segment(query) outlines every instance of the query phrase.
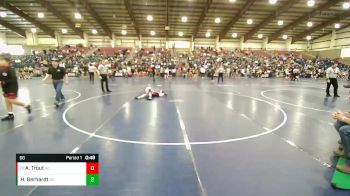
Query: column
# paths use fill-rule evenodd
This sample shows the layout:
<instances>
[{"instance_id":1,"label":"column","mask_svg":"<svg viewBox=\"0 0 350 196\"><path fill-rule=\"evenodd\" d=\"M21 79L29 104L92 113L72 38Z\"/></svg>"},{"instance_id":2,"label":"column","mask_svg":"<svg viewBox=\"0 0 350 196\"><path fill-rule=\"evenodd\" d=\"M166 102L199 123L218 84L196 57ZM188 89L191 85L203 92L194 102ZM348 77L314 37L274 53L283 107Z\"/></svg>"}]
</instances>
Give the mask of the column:
<instances>
[{"instance_id":1,"label":"column","mask_svg":"<svg viewBox=\"0 0 350 196\"><path fill-rule=\"evenodd\" d=\"M87 33L85 31L83 34L83 46L85 47L89 47L89 43L88 39L89 37Z\"/></svg>"},{"instance_id":2,"label":"column","mask_svg":"<svg viewBox=\"0 0 350 196\"><path fill-rule=\"evenodd\" d=\"M139 49L143 48L142 47L142 35L140 33L139 38Z\"/></svg>"},{"instance_id":3,"label":"column","mask_svg":"<svg viewBox=\"0 0 350 196\"><path fill-rule=\"evenodd\" d=\"M26 41L27 45L38 45L38 37L36 33L32 33L31 31L26 31Z\"/></svg>"},{"instance_id":4,"label":"column","mask_svg":"<svg viewBox=\"0 0 350 196\"><path fill-rule=\"evenodd\" d=\"M240 49L243 50L244 50L244 39L243 35L240 39Z\"/></svg>"},{"instance_id":5,"label":"column","mask_svg":"<svg viewBox=\"0 0 350 196\"><path fill-rule=\"evenodd\" d=\"M165 42L166 48L167 49L169 49L169 42L167 38L166 40L166 44Z\"/></svg>"},{"instance_id":6,"label":"column","mask_svg":"<svg viewBox=\"0 0 350 196\"><path fill-rule=\"evenodd\" d=\"M332 30L331 39L330 44L330 48L334 48L335 46L336 32L336 30Z\"/></svg>"},{"instance_id":7,"label":"column","mask_svg":"<svg viewBox=\"0 0 350 196\"><path fill-rule=\"evenodd\" d=\"M4 32L0 32L0 44L2 45L6 45L7 44L6 33Z\"/></svg>"},{"instance_id":8,"label":"column","mask_svg":"<svg viewBox=\"0 0 350 196\"><path fill-rule=\"evenodd\" d=\"M191 39L191 51L194 51L194 46L195 48L194 41L194 36L192 36Z\"/></svg>"},{"instance_id":9,"label":"column","mask_svg":"<svg viewBox=\"0 0 350 196\"><path fill-rule=\"evenodd\" d=\"M111 46L112 48L116 48L115 47L116 38L114 33L112 33Z\"/></svg>"},{"instance_id":10,"label":"column","mask_svg":"<svg viewBox=\"0 0 350 196\"><path fill-rule=\"evenodd\" d=\"M55 46L57 47L58 46L62 46L62 34L58 32L55 32L55 39L56 41Z\"/></svg>"},{"instance_id":11,"label":"column","mask_svg":"<svg viewBox=\"0 0 350 196\"><path fill-rule=\"evenodd\" d=\"M262 49L267 50L268 50L268 37L264 37L262 45Z\"/></svg>"},{"instance_id":12,"label":"column","mask_svg":"<svg viewBox=\"0 0 350 196\"><path fill-rule=\"evenodd\" d=\"M220 49L220 41L219 36L216 36L216 38L215 47L217 51Z\"/></svg>"},{"instance_id":13,"label":"column","mask_svg":"<svg viewBox=\"0 0 350 196\"><path fill-rule=\"evenodd\" d=\"M290 36L286 41L286 45L287 51L291 51L291 44L292 46L291 42L292 44L292 39Z\"/></svg>"}]
</instances>

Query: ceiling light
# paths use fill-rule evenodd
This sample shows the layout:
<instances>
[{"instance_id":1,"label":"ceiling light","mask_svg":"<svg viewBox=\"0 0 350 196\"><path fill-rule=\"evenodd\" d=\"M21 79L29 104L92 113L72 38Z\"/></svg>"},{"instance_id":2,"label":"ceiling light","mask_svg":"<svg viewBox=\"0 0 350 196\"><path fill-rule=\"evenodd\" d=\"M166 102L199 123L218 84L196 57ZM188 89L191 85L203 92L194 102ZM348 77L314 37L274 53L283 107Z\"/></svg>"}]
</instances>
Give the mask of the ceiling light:
<instances>
[{"instance_id":1,"label":"ceiling light","mask_svg":"<svg viewBox=\"0 0 350 196\"><path fill-rule=\"evenodd\" d=\"M122 30L121 33L122 35L126 35L127 33L127 31L126 30Z\"/></svg>"},{"instance_id":2,"label":"ceiling light","mask_svg":"<svg viewBox=\"0 0 350 196\"><path fill-rule=\"evenodd\" d=\"M204 35L208 38L212 35L210 34L212 33L208 32Z\"/></svg>"},{"instance_id":3,"label":"ceiling light","mask_svg":"<svg viewBox=\"0 0 350 196\"><path fill-rule=\"evenodd\" d=\"M284 23L284 21L282 20L280 20L276 23L280 26L282 26Z\"/></svg>"},{"instance_id":4,"label":"ceiling light","mask_svg":"<svg viewBox=\"0 0 350 196\"><path fill-rule=\"evenodd\" d=\"M350 7L350 2L344 2L342 6L344 9L349 9Z\"/></svg>"},{"instance_id":5,"label":"ceiling light","mask_svg":"<svg viewBox=\"0 0 350 196\"><path fill-rule=\"evenodd\" d=\"M183 32L178 32L178 34L181 38L184 34Z\"/></svg>"},{"instance_id":6,"label":"ceiling light","mask_svg":"<svg viewBox=\"0 0 350 196\"><path fill-rule=\"evenodd\" d=\"M37 31L36 28L31 28L31 32L34 33L38 32Z\"/></svg>"},{"instance_id":7,"label":"ceiling light","mask_svg":"<svg viewBox=\"0 0 350 196\"><path fill-rule=\"evenodd\" d=\"M308 27L312 27L313 25L314 24L310 21L308 21L307 24Z\"/></svg>"},{"instance_id":8,"label":"ceiling light","mask_svg":"<svg viewBox=\"0 0 350 196\"><path fill-rule=\"evenodd\" d=\"M75 18L77 19L81 19L82 17L80 13L76 12L77 13L74 13Z\"/></svg>"},{"instance_id":9,"label":"ceiling light","mask_svg":"<svg viewBox=\"0 0 350 196\"><path fill-rule=\"evenodd\" d=\"M308 8L309 7L313 7L315 4L315 0L308 0L307 3Z\"/></svg>"},{"instance_id":10,"label":"ceiling light","mask_svg":"<svg viewBox=\"0 0 350 196\"><path fill-rule=\"evenodd\" d=\"M229 0L230 3L235 3L237 1L235 0Z\"/></svg>"},{"instance_id":11,"label":"ceiling light","mask_svg":"<svg viewBox=\"0 0 350 196\"><path fill-rule=\"evenodd\" d=\"M309 42L312 38L309 34L307 37L306 35L306 38Z\"/></svg>"},{"instance_id":12,"label":"ceiling light","mask_svg":"<svg viewBox=\"0 0 350 196\"><path fill-rule=\"evenodd\" d=\"M235 38L237 38L238 34L237 36L237 33L232 33L232 37Z\"/></svg>"},{"instance_id":13,"label":"ceiling light","mask_svg":"<svg viewBox=\"0 0 350 196\"><path fill-rule=\"evenodd\" d=\"M97 30L95 29L93 29L91 30L92 34L97 34Z\"/></svg>"},{"instance_id":14,"label":"ceiling light","mask_svg":"<svg viewBox=\"0 0 350 196\"><path fill-rule=\"evenodd\" d=\"M334 28L338 29L342 26L338 23L336 23L335 25L334 23Z\"/></svg>"},{"instance_id":15,"label":"ceiling light","mask_svg":"<svg viewBox=\"0 0 350 196\"><path fill-rule=\"evenodd\" d=\"M44 13L40 12L37 14L38 18L44 18Z\"/></svg>"},{"instance_id":16,"label":"ceiling light","mask_svg":"<svg viewBox=\"0 0 350 196\"><path fill-rule=\"evenodd\" d=\"M289 36L284 34L282 37L282 38L286 40L288 37Z\"/></svg>"},{"instance_id":17,"label":"ceiling light","mask_svg":"<svg viewBox=\"0 0 350 196\"><path fill-rule=\"evenodd\" d=\"M64 34L66 34L68 32L67 29L63 29L60 31Z\"/></svg>"},{"instance_id":18,"label":"ceiling light","mask_svg":"<svg viewBox=\"0 0 350 196\"><path fill-rule=\"evenodd\" d=\"M269 3L272 4L276 4L277 2L277 0L269 0Z\"/></svg>"},{"instance_id":19,"label":"ceiling light","mask_svg":"<svg viewBox=\"0 0 350 196\"><path fill-rule=\"evenodd\" d=\"M220 17L216 17L218 18L215 18L215 23L220 23L221 22L221 18Z\"/></svg>"},{"instance_id":20,"label":"ceiling light","mask_svg":"<svg viewBox=\"0 0 350 196\"><path fill-rule=\"evenodd\" d=\"M258 34L258 38L261 39L263 38L263 35L262 34Z\"/></svg>"},{"instance_id":21,"label":"ceiling light","mask_svg":"<svg viewBox=\"0 0 350 196\"><path fill-rule=\"evenodd\" d=\"M252 24L253 22L253 20L252 19L248 19L247 22L247 24Z\"/></svg>"},{"instance_id":22,"label":"ceiling light","mask_svg":"<svg viewBox=\"0 0 350 196\"><path fill-rule=\"evenodd\" d=\"M153 21L153 16L152 15L148 15L147 18L148 21Z\"/></svg>"},{"instance_id":23,"label":"ceiling light","mask_svg":"<svg viewBox=\"0 0 350 196\"><path fill-rule=\"evenodd\" d=\"M4 18L5 17L7 16L7 13L3 11L1 12L0 13L0 17Z\"/></svg>"},{"instance_id":24,"label":"ceiling light","mask_svg":"<svg viewBox=\"0 0 350 196\"><path fill-rule=\"evenodd\" d=\"M156 34L155 31L150 31L150 35L153 36L157 35Z\"/></svg>"},{"instance_id":25,"label":"ceiling light","mask_svg":"<svg viewBox=\"0 0 350 196\"><path fill-rule=\"evenodd\" d=\"M181 21L183 22L187 22L188 20L187 16L182 16Z\"/></svg>"}]
</instances>

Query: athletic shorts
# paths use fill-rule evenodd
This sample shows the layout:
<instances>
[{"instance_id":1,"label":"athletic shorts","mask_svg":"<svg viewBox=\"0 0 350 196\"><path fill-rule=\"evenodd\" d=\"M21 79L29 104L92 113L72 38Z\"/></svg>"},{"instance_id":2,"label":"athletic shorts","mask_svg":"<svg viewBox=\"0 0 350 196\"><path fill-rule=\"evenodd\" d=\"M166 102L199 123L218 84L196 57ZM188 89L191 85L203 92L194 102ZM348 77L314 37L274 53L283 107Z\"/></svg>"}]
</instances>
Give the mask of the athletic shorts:
<instances>
[{"instance_id":1,"label":"athletic shorts","mask_svg":"<svg viewBox=\"0 0 350 196\"><path fill-rule=\"evenodd\" d=\"M5 98L12 99L16 99L17 97L17 92L6 92L8 93L4 93L3 95Z\"/></svg>"},{"instance_id":2,"label":"athletic shorts","mask_svg":"<svg viewBox=\"0 0 350 196\"><path fill-rule=\"evenodd\" d=\"M152 95L154 97L159 97L159 93L157 92L153 92Z\"/></svg>"}]
</instances>

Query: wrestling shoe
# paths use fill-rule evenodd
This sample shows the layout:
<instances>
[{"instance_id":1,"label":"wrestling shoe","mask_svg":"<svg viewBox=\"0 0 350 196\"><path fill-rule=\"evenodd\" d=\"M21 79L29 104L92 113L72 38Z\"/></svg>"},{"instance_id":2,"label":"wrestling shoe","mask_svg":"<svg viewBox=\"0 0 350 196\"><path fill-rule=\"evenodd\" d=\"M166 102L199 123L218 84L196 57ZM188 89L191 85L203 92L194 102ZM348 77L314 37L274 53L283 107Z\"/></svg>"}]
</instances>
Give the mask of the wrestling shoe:
<instances>
[{"instance_id":1,"label":"wrestling shoe","mask_svg":"<svg viewBox=\"0 0 350 196\"><path fill-rule=\"evenodd\" d=\"M9 121L14 120L14 115L12 114L11 116L9 113L9 115L1 119L1 121Z\"/></svg>"},{"instance_id":2,"label":"wrestling shoe","mask_svg":"<svg viewBox=\"0 0 350 196\"><path fill-rule=\"evenodd\" d=\"M350 174L350 165L345 165L347 164L343 165L338 165L337 164L336 169L344 173Z\"/></svg>"},{"instance_id":3,"label":"wrestling shoe","mask_svg":"<svg viewBox=\"0 0 350 196\"><path fill-rule=\"evenodd\" d=\"M345 155L343 150L342 150L336 149L338 150L333 151L336 156L340 157L344 157Z\"/></svg>"}]
</instances>

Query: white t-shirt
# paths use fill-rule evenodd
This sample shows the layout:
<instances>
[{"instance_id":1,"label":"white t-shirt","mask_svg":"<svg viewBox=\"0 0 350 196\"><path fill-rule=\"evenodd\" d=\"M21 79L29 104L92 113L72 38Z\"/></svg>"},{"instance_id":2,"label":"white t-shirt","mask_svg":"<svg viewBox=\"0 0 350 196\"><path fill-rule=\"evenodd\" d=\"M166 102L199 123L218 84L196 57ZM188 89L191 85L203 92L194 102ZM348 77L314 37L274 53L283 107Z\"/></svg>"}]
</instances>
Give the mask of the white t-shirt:
<instances>
[{"instance_id":1,"label":"white t-shirt","mask_svg":"<svg viewBox=\"0 0 350 196\"><path fill-rule=\"evenodd\" d=\"M340 74L340 71L338 67L337 66L334 70L333 67L330 67L326 70L327 78L337 78L338 74Z\"/></svg>"},{"instance_id":2,"label":"white t-shirt","mask_svg":"<svg viewBox=\"0 0 350 196\"><path fill-rule=\"evenodd\" d=\"M224 73L225 71L223 67L219 67L218 72L219 73Z\"/></svg>"},{"instance_id":3,"label":"white t-shirt","mask_svg":"<svg viewBox=\"0 0 350 196\"><path fill-rule=\"evenodd\" d=\"M95 72L96 71L96 67L92 65L89 65L88 67L88 71L91 72Z\"/></svg>"},{"instance_id":4,"label":"white t-shirt","mask_svg":"<svg viewBox=\"0 0 350 196\"><path fill-rule=\"evenodd\" d=\"M98 68L98 70L100 73L101 74L107 74L108 72L108 65L106 65L100 64Z\"/></svg>"}]
</instances>

